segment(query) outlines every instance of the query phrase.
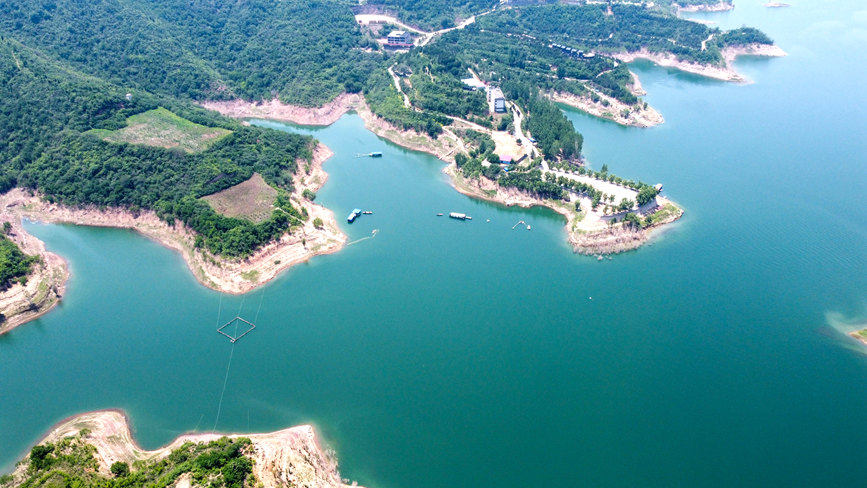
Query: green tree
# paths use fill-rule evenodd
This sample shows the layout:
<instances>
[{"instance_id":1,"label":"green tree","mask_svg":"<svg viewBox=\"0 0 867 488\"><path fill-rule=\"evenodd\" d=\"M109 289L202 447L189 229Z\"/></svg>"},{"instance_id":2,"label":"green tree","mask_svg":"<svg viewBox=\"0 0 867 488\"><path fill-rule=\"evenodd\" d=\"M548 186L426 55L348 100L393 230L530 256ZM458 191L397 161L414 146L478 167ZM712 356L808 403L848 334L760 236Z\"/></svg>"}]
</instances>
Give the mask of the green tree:
<instances>
[{"instance_id":1,"label":"green tree","mask_svg":"<svg viewBox=\"0 0 867 488\"><path fill-rule=\"evenodd\" d=\"M647 185L644 185L639 191L636 197L636 201L637 201L639 205L643 205L651 201L658 193L655 188Z\"/></svg>"},{"instance_id":2,"label":"green tree","mask_svg":"<svg viewBox=\"0 0 867 488\"><path fill-rule=\"evenodd\" d=\"M624 211L630 209L635 205L635 201L625 198L623 198L619 204L618 206L618 210Z\"/></svg>"},{"instance_id":3,"label":"green tree","mask_svg":"<svg viewBox=\"0 0 867 488\"><path fill-rule=\"evenodd\" d=\"M125 477L130 474L130 470L129 465L125 462L120 461L116 461L111 465L110 470L113 475L118 478Z\"/></svg>"},{"instance_id":4,"label":"green tree","mask_svg":"<svg viewBox=\"0 0 867 488\"><path fill-rule=\"evenodd\" d=\"M460 168L466 163L468 158L465 154L461 153L457 153L455 156L455 163L458 168Z\"/></svg>"},{"instance_id":5,"label":"green tree","mask_svg":"<svg viewBox=\"0 0 867 488\"><path fill-rule=\"evenodd\" d=\"M55 446L49 443L49 444L35 446L31 449L30 458L30 466L36 470L42 470L48 468L52 462L52 457L49 456L54 450Z\"/></svg>"}]
</instances>

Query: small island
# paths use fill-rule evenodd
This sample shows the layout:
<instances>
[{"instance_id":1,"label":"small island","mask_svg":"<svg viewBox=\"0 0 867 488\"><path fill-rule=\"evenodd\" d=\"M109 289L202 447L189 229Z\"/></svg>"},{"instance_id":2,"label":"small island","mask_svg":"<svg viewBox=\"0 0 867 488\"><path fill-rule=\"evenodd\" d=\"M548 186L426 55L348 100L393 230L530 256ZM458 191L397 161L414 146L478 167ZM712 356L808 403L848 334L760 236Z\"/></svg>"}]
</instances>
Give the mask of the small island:
<instances>
[{"instance_id":1,"label":"small island","mask_svg":"<svg viewBox=\"0 0 867 488\"><path fill-rule=\"evenodd\" d=\"M313 428L309 424L265 434L227 435L208 433L183 435L167 446L153 451L146 451L140 448L132 437L126 417L120 411L100 411L76 416L62 422L33 447L14 472L0 477L0 486L7 488L34 486L172 486L179 487L202 486L237 488L248 486L288 486L310 488L346 488L357 485L344 483L337 470L337 461L318 444Z\"/></svg>"}]
</instances>

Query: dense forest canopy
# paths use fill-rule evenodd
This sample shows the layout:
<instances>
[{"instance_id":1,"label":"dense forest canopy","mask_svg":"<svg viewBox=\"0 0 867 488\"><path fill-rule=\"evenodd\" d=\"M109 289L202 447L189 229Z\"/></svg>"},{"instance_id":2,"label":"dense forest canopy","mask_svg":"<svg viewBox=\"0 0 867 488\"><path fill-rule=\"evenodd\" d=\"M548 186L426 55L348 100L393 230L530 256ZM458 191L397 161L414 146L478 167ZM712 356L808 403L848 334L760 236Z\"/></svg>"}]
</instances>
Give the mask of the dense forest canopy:
<instances>
[{"instance_id":1,"label":"dense forest canopy","mask_svg":"<svg viewBox=\"0 0 867 488\"><path fill-rule=\"evenodd\" d=\"M380 55L362 52L366 42L345 2L334 0L273 2L265 0L230 1L226 0L95 0L84 2L73 0L3 0L0 4L0 33L10 36L80 71L128 88L137 88L154 93L194 99L265 99L277 96L289 104L320 105L344 91L359 92Z\"/></svg>"},{"instance_id":2,"label":"dense forest canopy","mask_svg":"<svg viewBox=\"0 0 867 488\"><path fill-rule=\"evenodd\" d=\"M739 29L730 34L723 33L717 28L683 19L664 11L631 4L611 4L612 15L608 15L608 5L591 4L587 5L555 5L515 8L499 11L478 19L479 28L494 31L530 35L549 42L562 43L574 48L605 53L625 51L632 52L643 48L656 52L672 53L681 59L711 64L722 63L722 57L719 50L727 46L754 42L768 44L772 41L755 29Z\"/></svg>"},{"instance_id":3,"label":"dense forest canopy","mask_svg":"<svg viewBox=\"0 0 867 488\"><path fill-rule=\"evenodd\" d=\"M288 215L303 219L303 213L285 202L270 220L260 224L220 216L206 205L194 204L196 198L235 185L258 171L271 184L286 191L291 190L291 175L296 171L296 160L310 158L312 138L244 125L174 99L136 91L129 100L122 89L110 83L75 71L5 37L0 42L0 134L8 143L0 146L0 160L2 191L17 186L39 190L46 198L72 206L93 205L157 210L167 221L178 218L202 235L200 244L215 253L231 256L243 256L286 231L291 225ZM205 150L195 154L163 148L110 143L85 133L91 129L118 129L125 126L127 117L153 109L163 106L188 120L210 127L222 127L233 131Z\"/></svg>"}]
</instances>

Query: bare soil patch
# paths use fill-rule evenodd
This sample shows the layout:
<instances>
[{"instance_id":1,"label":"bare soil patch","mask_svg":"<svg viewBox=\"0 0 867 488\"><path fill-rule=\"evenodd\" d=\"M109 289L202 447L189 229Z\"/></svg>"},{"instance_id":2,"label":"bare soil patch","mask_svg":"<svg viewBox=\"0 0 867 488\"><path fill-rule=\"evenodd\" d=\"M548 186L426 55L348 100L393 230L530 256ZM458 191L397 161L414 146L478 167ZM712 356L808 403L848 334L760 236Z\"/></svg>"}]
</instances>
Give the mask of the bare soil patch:
<instances>
[{"instance_id":1,"label":"bare soil patch","mask_svg":"<svg viewBox=\"0 0 867 488\"><path fill-rule=\"evenodd\" d=\"M216 212L228 217L242 218L256 223L263 222L270 217L277 194L277 190L267 184L260 174L254 173L250 179L214 194L202 197L203 200L207 201Z\"/></svg>"},{"instance_id":2,"label":"bare soil patch","mask_svg":"<svg viewBox=\"0 0 867 488\"><path fill-rule=\"evenodd\" d=\"M491 136L495 143L495 153L501 156L505 155L509 155L513 156L514 160L520 159L526 152L525 146L520 146L517 144L517 140L511 133L504 131L492 131Z\"/></svg>"}]
</instances>

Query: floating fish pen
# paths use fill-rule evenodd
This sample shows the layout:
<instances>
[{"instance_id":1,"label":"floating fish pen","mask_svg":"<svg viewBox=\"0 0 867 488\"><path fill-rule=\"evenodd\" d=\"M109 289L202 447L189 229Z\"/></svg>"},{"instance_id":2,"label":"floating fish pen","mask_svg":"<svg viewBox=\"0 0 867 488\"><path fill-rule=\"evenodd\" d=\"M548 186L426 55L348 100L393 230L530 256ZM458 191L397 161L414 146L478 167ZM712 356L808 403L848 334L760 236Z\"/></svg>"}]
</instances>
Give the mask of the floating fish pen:
<instances>
[{"instance_id":1,"label":"floating fish pen","mask_svg":"<svg viewBox=\"0 0 867 488\"><path fill-rule=\"evenodd\" d=\"M251 332L256 328L255 324L244 319L239 316L237 316L217 329L217 332L229 339L231 343L235 343L244 336ZM239 335L235 336L224 331L224 329L234 324L236 324L235 331L236 334L239 326L245 326L246 330Z\"/></svg>"}]
</instances>

